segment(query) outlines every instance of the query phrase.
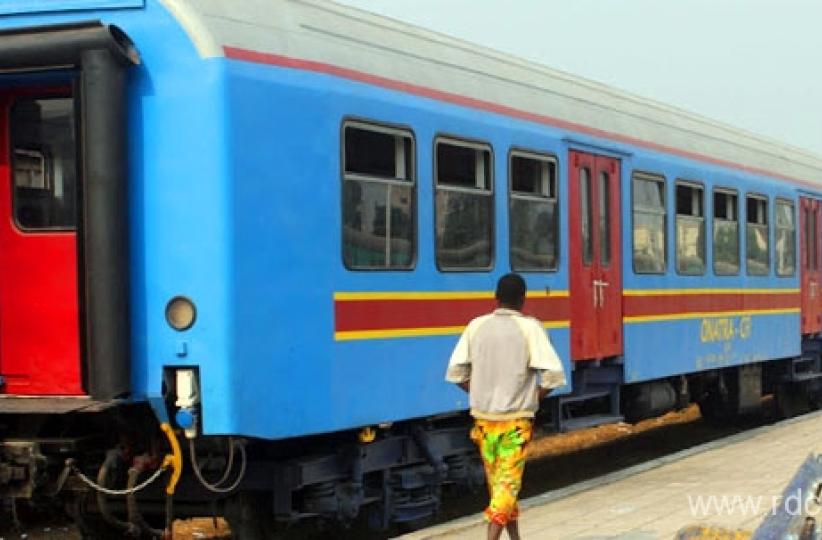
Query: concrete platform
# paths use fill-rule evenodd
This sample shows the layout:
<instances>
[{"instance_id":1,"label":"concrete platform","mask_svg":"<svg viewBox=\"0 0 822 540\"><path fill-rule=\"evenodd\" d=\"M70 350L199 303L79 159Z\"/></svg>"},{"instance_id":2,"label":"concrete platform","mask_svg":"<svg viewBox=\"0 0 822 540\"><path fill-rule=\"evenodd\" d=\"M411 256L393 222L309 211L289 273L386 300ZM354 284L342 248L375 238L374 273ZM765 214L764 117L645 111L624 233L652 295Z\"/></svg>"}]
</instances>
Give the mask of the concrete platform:
<instances>
[{"instance_id":1,"label":"concrete platform","mask_svg":"<svg viewBox=\"0 0 822 540\"><path fill-rule=\"evenodd\" d=\"M675 538L677 531L689 526L700 525L753 531L775 506L792 504L781 496L789 481L809 454L822 453L822 411L763 427L699 446L588 481L521 501L520 529L524 539L646 540ZM484 538L485 525L478 514L403 536L407 540L437 539L447 540Z\"/></svg>"}]
</instances>

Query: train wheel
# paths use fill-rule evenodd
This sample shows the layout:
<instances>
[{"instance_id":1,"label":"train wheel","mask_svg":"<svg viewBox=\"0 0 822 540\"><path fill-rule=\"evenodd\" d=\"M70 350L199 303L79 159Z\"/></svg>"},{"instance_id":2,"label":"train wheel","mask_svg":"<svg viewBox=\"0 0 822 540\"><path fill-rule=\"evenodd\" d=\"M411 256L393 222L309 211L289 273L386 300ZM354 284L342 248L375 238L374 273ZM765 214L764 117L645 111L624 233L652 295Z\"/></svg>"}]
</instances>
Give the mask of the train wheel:
<instances>
[{"instance_id":1,"label":"train wheel","mask_svg":"<svg viewBox=\"0 0 822 540\"><path fill-rule=\"evenodd\" d=\"M707 423L714 425L724 425L729 423L737 416L731 405L727 397L717 390L712 390L704 395L697 403L702 417Z\"/></svg>"},{"instance_id":2,"label":"train wheel","mask_svg":"<svg viewBox=\"0 0 822 540\"><path fill-rule=\"evenodd\" d=\"M785 418L789 418L809 412L812 406L808 395L807 388L803 385L787 383L778 385L775 394L777 409L781 417Z\"/></svg>"},{"instance_id":3,"label":"train wheel","mask_svg":"<svg viewBox=\"0 0 822 540\"><path fill-rule=\"evenodd\" d=\"M111 528L102 518L99 513L88 510L94 504L88 500L87 494L78 494L70 499L65 506L65 512L71 518L83 540L102 540L117 536L117 531Z\"/></svg>"},{"instance_id":4,"label":"train wheel","mask_svg":"<svg viewBox=\"0 0 822 540\"><path fill-rule=\"evenodd\" d=\"M252 492L239 492L225 501L224 513L232 533L232 538L244 540L263 540L275 538L275 534L272 515L273 509L270 498L263 494Z\"/></svg>"},{"instance_id":5,"label":"train wheel","mask_svg":"<svg viewBox=\"0 0 822 540\"><path fill-rule=\"evenodd\" d=\"M809 382L807 388L807 393L809 404L811 410L819 410L822 406L822 385L818 378L816 380Z\"/></svg>"}]
</instances>

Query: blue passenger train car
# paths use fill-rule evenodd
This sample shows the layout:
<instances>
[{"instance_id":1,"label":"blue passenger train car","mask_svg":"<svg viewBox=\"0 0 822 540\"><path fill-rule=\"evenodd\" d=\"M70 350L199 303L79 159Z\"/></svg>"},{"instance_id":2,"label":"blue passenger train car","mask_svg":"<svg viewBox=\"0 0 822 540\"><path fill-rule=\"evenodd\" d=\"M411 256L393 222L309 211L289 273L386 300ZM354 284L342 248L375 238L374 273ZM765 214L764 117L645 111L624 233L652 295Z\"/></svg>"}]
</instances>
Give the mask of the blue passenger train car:
<instances>
[{"instance_id":1,"label":"blue passenger train car","mask_svg":"<svg viewBox=\"0 0 822 540\"><path fill-rule=\"evenodd\" d=\"M483 476L467 435L466 395L443 379L448 356L467 320L493 307L493 286L500 275L517 270L528 282L527 312L543 321L570 377L543 404L540 422L557 431L648 417L697 401L704 416L728 418L757 409L764 394L775 394L784 414L793 414L819 401L822 158L680 110L454 39L322 0L51 0L0 4L0 190L0 257L0 471L0 498L33 499L52 493L78 508L102 488L122 490L132 507L165 497L195 505L210 498L222 501L233 526L247 538L264 535L267 523L311 517L348 520L366 512L379 527L425 517L439 508L441 484L481 485ZM124 531L154 532L136 510L124 519L101 494L91 514ZM137 468L122 486L112 472L119 464ZM140 490L136 480L152 471L162 480Z\"/></svg>"}]
</instances>

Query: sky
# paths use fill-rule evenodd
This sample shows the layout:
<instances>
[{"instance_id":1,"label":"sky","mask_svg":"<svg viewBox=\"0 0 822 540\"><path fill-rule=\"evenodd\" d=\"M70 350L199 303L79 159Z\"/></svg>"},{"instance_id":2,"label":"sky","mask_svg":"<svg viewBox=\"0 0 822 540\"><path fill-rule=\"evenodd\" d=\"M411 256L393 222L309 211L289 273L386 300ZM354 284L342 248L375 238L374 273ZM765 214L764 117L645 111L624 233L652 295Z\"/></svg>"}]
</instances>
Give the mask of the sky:
<instances>
[{"instance_id":1,"label":"sky","mask_svg":"<svg viewBox=\"0 0 822 540\"><path fill-rule=\"evenodd\" d=\"M685 109L822 155L822 0L336 0L339 2L385 15L515 55Z\"/></svg>"}]
</instances>

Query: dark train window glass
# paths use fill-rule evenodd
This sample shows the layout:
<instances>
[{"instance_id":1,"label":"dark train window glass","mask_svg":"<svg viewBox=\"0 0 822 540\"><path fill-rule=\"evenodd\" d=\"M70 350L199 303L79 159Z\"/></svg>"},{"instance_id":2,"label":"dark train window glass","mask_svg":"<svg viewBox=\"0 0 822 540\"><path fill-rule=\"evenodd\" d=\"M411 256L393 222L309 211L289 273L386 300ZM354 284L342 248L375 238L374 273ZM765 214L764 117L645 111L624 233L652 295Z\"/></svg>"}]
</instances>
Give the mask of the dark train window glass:
<instances>
[{"instance_id":1,"label":"dark train window glass","mask_svg":"<svg viewBox=\"0 0 822 540\"><path fill-rule=\"evenodd\" d=\"M776 213L775 224L776 242L775 246L776 268L776 275L782 277L795 275L796 260L796 251L795 240L796 230L794 206L792 202L784 200L777 200L775 204L775 209Z\"/></svg>"},{"instance_id":2,"label":"dark train window glass","mask_svg":"<svg viewBox=\"0 0 822 540\"><path fill-rule=\"evenodd\" d=\"M705 271L705 245L704 192L702 187L694 184L677 182L676 187L676 256L677 272L684 275L702 275Z\"/></svg>"},{"instance_id":3,"label":"dark train window glass","mask_svg":"<svg viewBox=\"0 0 822 540\"><path fill-rule=\"evenodd\" d=\"M342 220L343 230L343 257L346 267L353 269L407 269L413 267L415 256L415 187L413 138L409 132L379 126L351 123L344 127L344 159Z\"/></svg>"},{"instance_id":4,"label":"dark train window glass","mask_svg":"<svg viewBox=\"0 0 822 540\"><path fill-rule=\"evenodd\" d=\"M580 168L579 173L580 207L583 264L589 267L593 259L592 210L591 206L592 200L592 188L590 175L590 171L586 168Z\"/></svg>"},{"instance_id":5,"label":"dark train window glass","mask_svg":"<svg viewBox=\"0 0 822 540\"><path fill-rule=\"evenodd\" d=\"M810 270L815 271L819 269L819 247L818 222L819 208L806 208L806 239L807 267Z\"/></svg>"},{"instance_id":6,"label":"dark train window glass","mask_svg":"<svg viewBox=\"0 0 822 540\"><path fill-rule=\"evenodd\" d=\"M813 242L814 248L813 269L818 270L820 266L819 257L820 259L819 238L819 228L820 224L819 221L820 216L819 209L818 207L813 213Z\"/></svg>"},{"instance_id":7,"label":"dark train window glass","mask_svg":"<svg viewBox=\"0 0 822 540\"><path fill-rule=\"evenodd\" d=\"M599 177L599 230L600 252L600 263L606 267L610 265L611 258L610 247L610 182L608 172L601 171Z\"/></svg>"},{"instance_id":8,"label":"dark train window glass","mask_svg":"<svg viewBox=\"0 0 822 540\"><path fill-rule=\"evenodd\" d=\"M818 228L817 218L819 210L818 208L811 208L807 206L803 208L804 222L804 254L803 265L805 269L813 271L818 270L819 266L819 256L817 228ZM779 218L776 222L779 223Z\"/></svg>"},{"instance_id":9,"label":"dark train window glass","mask_svg":"<svg viewBox=\"0 0 822 540\"><path fill-rule=\"evenodd\" d=\"M713 263L714 273L718 275L735 275L739 273L740 262L739 241L738 198L737 193L727 190L716 189L713 195L713 211L714 215L713 228Z\"/></svg>"},{"instance_id":10,"label":"dark train window glass","mask_svg":"<svg viewBox=\"0 0 822 540\"><path fill-rule=\"evenodd\" d=\"M74 104L72 98L23 98L17 100L12 107L9 120L10 124L14 218L20 228L26 230L76 230L76 212L77 184Z\"/></svg>"},{"instance_id":11,"label":"dark train window glass","mask_svg":"<svg viewBox=\"0 0 822 540\"><path fill-rule=\"evenodd\" d=\"M641 173L635 173L632 178L633 214L633 264L635 273L664 273L666 269L666 210L665 183L664 178Z\"/></svg>"},{"instance_id":12,"label":"dark train window glass","mask_svg":"<svg viewBox=\"0 0 822 540\"><path fill-rule=\"evenodd\" d=\"M493 251L492 239L493 231L492 213L493 209L491 153L487 146L452 140L438 140L436 144L436 218L436 257L439 268L449 270L489 269L492 263Z\"/></svg>"},{"instance_id":13,"label":"dark train window glass","mask_svg":"<svg viewBox=\"0 0 822 540\"><path fill-rule=\"evenodd\" d=\"M557 179L556 164L554 159L546 156L534 155L524 153L514 152L511 156L510 166L511 174L511 190L518 195L529 195L556 200Z\"/></svg>"},{"instance_id":14,"label":"dark train window glass","mask_svg":"<svg viewBox=\"0 0 822 540\"><path fill-rule=\"evenodd\" d=\"M752 275L769 275L769 237L767 213L768 200L760 196L750 195L746 197L746 258L747 274Z\"/></svg>"},{"instance_id":15,"label":"dark train window glass","mask_svg":"<svg viewBox=\"0 0 822 540\"><path fill-rule=\"evenodd\" d=\"M509 204L510 228L510 254L512 269L518 271L548 271L557 269L558 253L558 241L557 184L556 163L552 158L521 153L512 153L510 161L511 189Z\"/></svg>"},{"instance_id":16,"label":"dark train window glass","mask_svg":"<svg viewBox=\"0 0 822 540\"><path fill-rule=\"evenodd\" d=\"M806 267L810 270L818 270L818 259L817 250L818 244L816 232L816 211L809 208L805 208L806 216L805 226L806 232L806 246L807 260Z\"/></svg>"},{"instance_id":17,"label":"dark train window glass","mask_svg":"<svg viewBox=\"0 0 822 540\"><path fill-rule=\"evenodd\" d=\"M358 174L381 178L391 178L401 180L411 180L411 165L413 161L413 143L410 134L389 129L354 124L345 126L345 170L347 174Z\"/></svg>"},{"instance_id":18,"label":"dark train window glass","mask_svg":"<svg viewBox=\"0 0 822 540\"><path fill-rule=\"evenodd\" d=\"M810 218L808 221L810 229L810 233L808 237L810 243L809 258L810 269L815 271L819 269L819 254L818 225L819 208L814 208L810 213Z\"/></svg>"}]
</instances>

